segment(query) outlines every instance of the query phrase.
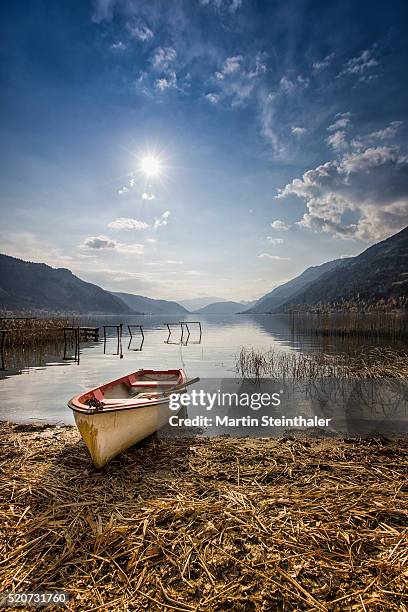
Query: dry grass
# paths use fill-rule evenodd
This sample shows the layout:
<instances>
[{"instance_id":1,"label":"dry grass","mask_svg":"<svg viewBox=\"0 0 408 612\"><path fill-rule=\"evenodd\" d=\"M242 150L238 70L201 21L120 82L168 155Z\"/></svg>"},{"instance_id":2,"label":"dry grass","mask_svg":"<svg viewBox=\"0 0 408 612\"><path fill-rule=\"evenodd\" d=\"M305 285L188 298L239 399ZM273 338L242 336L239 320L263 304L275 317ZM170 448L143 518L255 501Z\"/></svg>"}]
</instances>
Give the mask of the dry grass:
<instances>
[{"instance_id":1,"label":"dry grass","mask_svg":"<svg viewBox=\"0 0 408 612\"><path fill-rule=\"evenodd\" d=\"M350 338L368 338L378 341L388 340L397 341L408 336L408 313L392 313L380 312L364 313L364 309L355 312L332 312L315 314L293 313L290 317L290 326L293 334L301 336L310 335Z\"/></svg>"},{"instance_id":2,"label":"dry grass","mask_svg":"<svg viewBox=\"0 0 408 612\"><path fill-rule=\"evenodd\" d=\"M72 319L59 318L53 319L33 319L29 320L19 319L0 319L0 329L4 329L8 330L6 337L6 347L29 346L41 345L45 343L51 344L57 342L61 343L64 339L63 329L75 324Z\"/></svg>"},{"instance_id":3,"label":"dry grass","mask_svg":"<svg viewBox=\"0 0 408 612\"><path fill-rule=\"evenodd\" d=\"M272 350L266 351L242 347L235 360L236 372L242 377L259 379L263 377L278 378L308 379L325 378L339 378L343 379L358 378L379 379L383 378L408 379L408 353L401 351L396 351L391 348L368 348L351 354L329 355L324 353L308 354L293 352L283 353Z\"/></svg>"},{"instance_id":4,"label":"dry grass","mask_svg":"<svg viewBox=\"0 0 408 612\"><path fill-rule=\"evenodd\" d=\"M75 429L46 427L35 430L1 424L1 538L0 589L67 589L71 595L70 610L234 611L309 610L406 610L406 581L403 574L407 556L407 443L401 440L264 440L236 439L150 440L128 451L100 472L94 469Z\"/></svg>"}]
</instances>

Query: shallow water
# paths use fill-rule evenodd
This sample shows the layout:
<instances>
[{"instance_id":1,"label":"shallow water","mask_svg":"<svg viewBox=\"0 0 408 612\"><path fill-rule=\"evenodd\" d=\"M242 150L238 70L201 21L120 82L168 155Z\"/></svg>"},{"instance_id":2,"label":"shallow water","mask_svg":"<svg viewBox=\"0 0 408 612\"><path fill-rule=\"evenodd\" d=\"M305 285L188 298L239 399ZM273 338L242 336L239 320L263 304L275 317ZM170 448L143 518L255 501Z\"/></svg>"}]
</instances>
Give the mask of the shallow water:
<instances>
[{"instance_id":1,"label":"shallow water","mask_svg":"<svg viewBox=\"0 0 408 612\"><path fill-rule=\"evenodd\" d=\"M73 423L72 414L66 404L68 399L84 390L141 368L167 369L184 367L189 377L214 378L235 378L235 356L242 346L281 351L297 351L312 352L323 349L327 352L340 352L345 349L337 339L293 334L288 316L256 316L236 315L227 317L200 317L202 328L201 341L198 326L191 324L189 338L184 331L182 344L180 325L171 326L172 332L170 337L165 323L178 323L181 317L150 316L82 318L81 324L101 326L101 341L80 342L79 364L75 358L75 349L61 342L35 349L6 351L4 357L4 370L0 372L0 420L60 422ZM103 341L103 325L116 324L124 323L122 342L119 347L115 329L107 330L107 340ZM131 343L127 324L143 324L145 339L140 351L141 335L136 329ZM197 321L197 315L187 315L183 321Z\"/></svg>"}]
</instances>

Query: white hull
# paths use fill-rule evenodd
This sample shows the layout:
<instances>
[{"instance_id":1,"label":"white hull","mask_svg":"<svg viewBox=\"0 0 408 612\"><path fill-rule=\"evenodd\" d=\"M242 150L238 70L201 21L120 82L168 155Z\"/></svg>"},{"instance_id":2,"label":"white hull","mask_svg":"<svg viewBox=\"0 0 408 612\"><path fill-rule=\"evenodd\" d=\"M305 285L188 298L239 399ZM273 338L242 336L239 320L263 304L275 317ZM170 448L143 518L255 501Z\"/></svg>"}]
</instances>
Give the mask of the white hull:
<instances>
[{"instance_id":1,"label":"white hull","mask_svg":"<svg viewBox=\"0 0 408 612\"><path fill-rule=\"evenodd\" d=\"M90 453L95 466L101 468L111 459L136 443L152 434L168 423L169 418L174 412L169 410L169 401L165 400L159 403L122 410L106 412L98 412L94 414L85 414L74 411L75 422Z\"/></svg>"}]
</instances>

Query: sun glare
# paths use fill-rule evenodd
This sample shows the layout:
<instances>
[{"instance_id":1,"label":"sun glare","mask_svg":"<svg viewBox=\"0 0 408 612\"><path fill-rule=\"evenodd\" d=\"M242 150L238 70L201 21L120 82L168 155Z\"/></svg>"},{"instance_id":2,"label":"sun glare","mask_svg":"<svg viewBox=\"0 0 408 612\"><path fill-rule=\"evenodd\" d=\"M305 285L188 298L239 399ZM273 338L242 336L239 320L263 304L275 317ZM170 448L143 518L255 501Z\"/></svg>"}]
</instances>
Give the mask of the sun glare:
<instances>
[{"instance_id":1,"label":"sun glare","mask_svg":"<svg viewBox=\"0 0 408 612\"><path fill-rule=\"evenodd\" d=\"M148 177L154 177L160 175L161 165L159 159L153 156L149 155L142 158L141 163L141 169L144 174Z\"/></svg>"}]
</instances>

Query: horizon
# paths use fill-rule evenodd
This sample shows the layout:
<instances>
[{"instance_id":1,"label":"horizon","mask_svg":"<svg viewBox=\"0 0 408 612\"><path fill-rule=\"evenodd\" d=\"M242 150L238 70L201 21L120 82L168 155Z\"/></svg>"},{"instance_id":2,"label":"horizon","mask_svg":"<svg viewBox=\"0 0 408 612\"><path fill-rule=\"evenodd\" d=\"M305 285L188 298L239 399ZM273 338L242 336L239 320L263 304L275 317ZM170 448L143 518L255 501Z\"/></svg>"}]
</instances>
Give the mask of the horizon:
<instances>
[{"instance_id":1,"label":"horizon","mask_svg":"<svg viewBox=\"0 0 408 612\"><path fill-rule=\"evenodd\" d=\"M253 301L309 268L337 258L354 256L408 226L407 86L404 81L408 52L404 26L408 8L401 0L373 11L369 2L336 4L293 2L277 5L247 0L206 0L140 3L135 0L96 0L57 6L48 0L21 10L15 5L1 7L3 38L1 73L3 92L1 107L4 129L1 201L3 221L0 231L1 249L11 256L70 270L82 279L112 291L177 301L216 296L218 300Z\"/></svg>"}]
</instances>

